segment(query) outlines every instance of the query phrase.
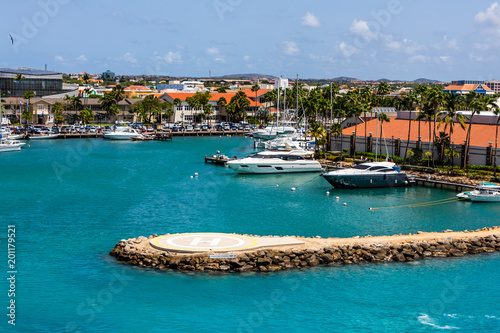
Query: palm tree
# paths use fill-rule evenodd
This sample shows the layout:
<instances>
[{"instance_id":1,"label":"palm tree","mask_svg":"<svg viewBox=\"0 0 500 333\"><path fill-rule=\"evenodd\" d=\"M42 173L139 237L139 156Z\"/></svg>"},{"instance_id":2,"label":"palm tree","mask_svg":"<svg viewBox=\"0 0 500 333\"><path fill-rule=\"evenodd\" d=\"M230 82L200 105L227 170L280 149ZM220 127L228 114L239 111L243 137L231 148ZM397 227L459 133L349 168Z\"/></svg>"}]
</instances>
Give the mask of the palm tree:
<instances>
[{"instance_id":1,"label":"palm tree","mask_svg":"<svg viewBox=\"0 0 500 333\"><path fill-rule=\"evenodd\" d=\"M249 105L250 105L250 101L247 96L243 91L238 91L231 99L228 105L228 110L231 110L235 116L245 119L245 118L247 114L246 110Z\"/></svg>"},{"instance_id":2,"label":"palm tree","mask_svg":"<svg viewBox=\"0 0 500 333\"><path fill-rule=\"evenodd\" d=\"M496 180L497 174L497 159L498 149L497 151L498 145L497 146L498 138L498 129L500 121L500 108L498 104L498 102L494 102L493 104L492 102L492 108L493 112L497 117L496 123L495 140L495 147L494 152L495 150L494 157L494 176Z\"/></svg>"},{"instance_id":3,"label":"palm tree","mask_svg":"<svg viewBox=\"0 0 500 333\"><path fill-rule=\"evenodd\" d=\"M222 86L218 88L215 90L215 91L219 93L226 93L227 89L226 87Z\"/></svg>"},{"instance_id":4,"label":"palm tree","mask_svg":"<svg viewBox=\"0 0 500 333\"><path fill-rule=\"evenodd\" d=\"M222 108L226 106L227 105L227 101L226 98L222 97L220 97L217 101L216 103L219 108L219 123L221 119L221 117L220 119L222 112Z\"/></svg>"},{"instance_id":5,"label":"palm tree","mask_svg":"<svg viewBox=\"0 0 500 333\"><path fill-rule=\"evenodd\" d=\"M383 123L386 122L390 122L390 118L385 113L381 113L377 115L380 122L380 126L379 145L379 150L381 156L382 154L382 144L381 142L383 130Z\"/></svg>"},{"instance_id":6,"label":"palm tree","mask_svg":"<svg viewBox=\"0 0 500 333\"><path fill-rule=\"evenodd\" d=\"M379 85L377 92L377 95L384 96L390 94L390 90L389 86L387 82L381 82Z\"/></svg>"},{"instance_id":7,"label":"palm tree","mask_svg":"<svg viewBox=\"0 0 500 333\"><path fill-rule=\"evenodd\" d=\"M26 108L26 110L23 114L23 119L27 121L27 122L32 121L33 117L33 115L31 111L29 110L30 104L30 100L35 97L35 94L31 91L26 91L23 96L23 98L28 100ZM26 114L29 114L29 118L28 120L28 115Z\"/></svg>"},{"instance_id":8,"label":"palm tree","mask_svg":"<svg viewBox=\"0 0 500 333\"><path fill-rule=\"evenodd\" d=\"M451 92L446 92L444 96L443 102L443 106L444 110L439 113L440 117L440 122L437 128L439 128L441 124L445 123L445 132L448 125L449 126L449 130L448 134L451 142L455 124L458 123L464 131L466 128L465 122L467 118L461 113L457 112L461 106L463 99L461 95L458 95Z\"/></svg>"},{"instance_id":9,"label":"palm tree","mask_svg":"<svg viewBox=\"0 0 500 333\"><path fill-rule=\"evenodd\" d=\"M432 104L427 100L423 106L422 110L417 113L417 117L414 119L417 121L425 120L425 122L428 122L429 128L429 135L428 152L431 152L431 148L432 134L431 135L432 122L434 115L434 109Z\"/></svg>"},{"instance_id":10,"label":"palm tree","mask_svg":"<svg viewBox=\"0 0 500 333\"><path fill-rule=\"evenodd\" d=\"M62 113L64 109L61 103L57 102L53 104L51 108L51 111L54 115L54 123L55 121L57 131L59 131L58 126L58 124L62 123L64 119L64 118L62 115Z\"/></svg>"},{"instance_id":11,"label":"palm tree","mask_svg":"<svg viewBox=\"0 0 500 333\"><path fill-rule=\"evenodd\" d=\"M325 130L322 123L318 121L311 121L310 126L310 134L315 140L315 152L317 152L318 148L318 144L319 140L323 138L326 134Z\"/></svg>"},{"instance_id":12,"label":"palm tree","mask_svg":"<svg viewBox=\"0 0 500 333\"><path fill-rule=\"evenodd\" d=\"M256 84L252 86L251 89L252 92L255 92L255 104L257 107L257 93L260 89L259 85L257 84ZM253 110L253 116L255 116L255 110ZM255 108L256 110L256 107Z\"/></svg>"},{"instance_id":13,"label":"palm tree","mask_svg":"<svg viewBox=\"0 0 500 333\"><path fill-rule=\"evenodd\" d=\"M94 114L92 110L88 108L84 108L80 113L81 119L84 124L88 124L90 122L94 119Z\"/></svg>"},{"instance_id":14,"label":"palm tree","mask_svg":"<svg viewBox=\"0 0 500 333\"><path fill-rule=\"evenodd\" d=\"M84 73L81 78L81 79L84 83L86 86L88 83L91 79L91 77L86 73Z\"/></svg>"},{"instance_id":15,"label":"palm tree","mask_svg":"<svg viewBox=\"0 0 500 333\"><path fill-rule=\"evenodd\" d=\"M448 148L450 149L446 149L444 153L447 158L448 158L448 163L451 164L451 172L453 175L454 171L453 169L454 163L454 158L458 158L459 156L458 152L452 148Z\"/></svg>"},{"instance_id":16,"label":"palm tree","mask_svg":"<svg viewBox=\"0 0 500 333\"><path fill-rule=\"evenodd\" d=\"M410 139L411 133L412 115L413 105L416 100L416 95L412 93L404 95L401 102L401 106L403 110L408 110L409 112L408 127L408 137L407 139L405 151L403 164L407 163L406 162L407 154L409 146Z\"/></svg>"}]
</instances>

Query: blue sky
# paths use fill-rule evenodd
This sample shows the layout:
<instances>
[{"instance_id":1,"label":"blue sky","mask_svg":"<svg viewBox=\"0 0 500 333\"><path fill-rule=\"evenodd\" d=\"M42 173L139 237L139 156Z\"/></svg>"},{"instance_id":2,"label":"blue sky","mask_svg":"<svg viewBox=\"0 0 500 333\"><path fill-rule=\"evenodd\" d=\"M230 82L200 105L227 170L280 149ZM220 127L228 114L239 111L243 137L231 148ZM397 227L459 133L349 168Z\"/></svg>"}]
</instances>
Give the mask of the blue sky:
<instances>
[{"instance_id":1,"label":"blue sky","mask_svg":"<svg viewBox=\"0 0 500 333\"><path fill-rule=\"evenodd\" d=\"M152 0L148 1L82 0L11 1L4 9L0 25L2 32L0 55L0 67L31 67L41 69L47 64L49 70L67 73L87 72L100 73L108 69L120 74L156 74L178 76L207 77L210 71L213 76L240 73L261 73L294 78L298 73L301 78L328 78L347 76L370 80L382 78L412 80L422 77L446 81L458 79L500 79L500 3L492 1L369 0L349 1L326 0L308 1L217 0L201 1L184 1ZM9 33L15 38L12 46Z\"/></svg>"}]
</instances>

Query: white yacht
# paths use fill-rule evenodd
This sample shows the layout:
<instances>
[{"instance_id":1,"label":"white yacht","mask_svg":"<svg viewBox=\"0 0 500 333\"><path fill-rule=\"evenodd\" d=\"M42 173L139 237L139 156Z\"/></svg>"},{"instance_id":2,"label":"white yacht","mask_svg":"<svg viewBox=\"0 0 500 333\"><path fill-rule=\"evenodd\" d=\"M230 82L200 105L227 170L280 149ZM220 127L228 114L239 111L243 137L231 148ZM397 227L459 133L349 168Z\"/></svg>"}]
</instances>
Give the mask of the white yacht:
<instances>
[{"instance_id":1,"label":"white yacht","mask_svg":"<svg viewBox=\"0 0 500 333\"><path fill-rule=\"evenodd\" d=\"M322 175L332 186L340 188L360 188L383 187L396 187L409 186L414 184L414 180L408 177L405 172L403 172L393 162L369 162L357 165L351 168L332 171L325 173Z\"/></svg>"},{"instance_id":2,"label":"white yacht","mask_svg":"<svg viewBox=\"0 0 500 333\"><path fill-rule=\"evenodd\" d=\"M19 142L21 141L14 140L0 140L0 152L20 151L22 146L26 144L24 143Z\"/></svg>"},{"instance_id":3,"label":"white yacht","mask_svg":"<svg viewBox=\"0 0 500 333\"><path fill-rule=\"evenodd\" d=\"M473 191L465 191L456 195L461 199L469 200L473 202L500 202L500 185L493 183L479 183Z\"/></svg>"},{"instance_id":4,"label":"white yacht","mask_svg":"<svg viewBox=\"0 0 500 333\"><path fill-rule=\"evenodd\" d=\"M264 151L245 158L227 161L227 166L241 174L265 174L288 173L311 172L319 172L323 171L320 163L313 159L313 152L301 150L291 150L289 151Z\"/></svg>"},{"instance_id":5,"label":"white yacht","mask_svg":"<svg viewBox=\"0 0 500 333\"><path fill-rule=\"evenodd\" d=\"M262 129L260 129L252 133L253 137L256 139L270 140L275 138L277 137L288 136L292 136L296 134L297 132L295 128L288 126L267 126L266 128Z\"/></svg>"},{"instance_id":6,"label":"white yacht","mask_svg":"<svg viewBox=\"0 0 500 333\"><path fill-rule=\"evenodd\" d=\"M130 140L133 138L139 138L143 137L136 129L129 127L117 127L113 130L111 130L104 132L103 133L103 137L107 139L116 140Z\"/></svg>"}]
</instances>

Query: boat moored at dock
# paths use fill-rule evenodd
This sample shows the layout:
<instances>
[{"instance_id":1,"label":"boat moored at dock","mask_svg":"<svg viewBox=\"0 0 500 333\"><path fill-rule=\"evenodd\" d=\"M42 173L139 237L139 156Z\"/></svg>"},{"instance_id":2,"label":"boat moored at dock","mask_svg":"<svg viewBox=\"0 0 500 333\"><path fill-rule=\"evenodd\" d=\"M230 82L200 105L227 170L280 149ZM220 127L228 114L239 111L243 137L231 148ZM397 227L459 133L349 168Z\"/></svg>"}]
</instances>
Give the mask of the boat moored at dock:
<instances>
[{"instance_id":1,"label":"boat moored at dock","mask_svg":"<svg viewBox=\"0 0 500 333\"><path fill-rule=\"evenodd\" d=\"M325 173L322 175L332 186L340 188L371 188L394 187L401 187L415 185L414 179L410 177L392 162L368 162L366 163L359 164L351 168L332 171Z\"/></svg>"},{"instance_id":2,"label":"boat moored at dock","mask_svg":"<svg viewBox=\"0 0 500 333\"><path fill-rule=\"evenodd\" d=\"M474 190L470 191L465 191L458 194L457 195L458 198L466 200L469 200L473 202L500 202L500 185L493 183L479 183Z\"/></svg>"},{"instance_id":3,"label":"boat moored at dock","mask_svg":"<svg viewBox=\"0 0 500 333\"><path fill-rule=\"evenodd\" d=\"M313 152L301 150L292 150L288 151L263 151L245 158L228 161L226 166L241 174L265 174L288 173L315 172L319 172L323 171L321 164L317 161L313 159Z\"/></svg>"}]
</instances>

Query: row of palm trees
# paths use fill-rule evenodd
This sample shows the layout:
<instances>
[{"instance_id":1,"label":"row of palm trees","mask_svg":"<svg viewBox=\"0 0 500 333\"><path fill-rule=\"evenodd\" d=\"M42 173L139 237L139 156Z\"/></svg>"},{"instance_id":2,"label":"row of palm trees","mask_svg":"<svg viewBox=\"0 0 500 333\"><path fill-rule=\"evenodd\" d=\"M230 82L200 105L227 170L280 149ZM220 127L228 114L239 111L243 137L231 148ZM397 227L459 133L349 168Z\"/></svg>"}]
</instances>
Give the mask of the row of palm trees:
<instances>
[{"instance_id":1,"label":"row of palm trees","mask_svg":"<svg viewBox=\"0 0 500 333\"><path fill-rule=\"evenodd\" d=\"M472 129L472 119L475 115L487 110L493 111L496 116L495 153L494 161L495 171L497 163L496 159L498 146L498 128L500 121L500 107L497 103L498 95L479 95L474 90L465 95L458 95L451 92L444 92L441 86L420 85L410 93L403 93L397 96L390 96L390 89L387 83L382 82L375 93L367 86L340 94L339 85L333 84L308 90L300 83L287 89L273 90L265 94L265 100L276 107L279 93L281 105L294 106L298 103L299 109L296 116L299 120L303 119L308 123L313 124L319 136L323 131L317 131L318 127L321 123L325 133L335 134L340 132L337 124L342 120L348 117L364 117L376 107L394 107L399 110L405 110L410 112L410 119L413 119L412 111L417 113L414 120L408 122L408 135L405 152L405 163L409 152L409 145L412 122L418 122L418 135L420 138L420 123L424 122L429 126L429 142L427 156L434 167L436 157L435 153L436 143L439 143L441 153L438 159L443 155L450 157L456 156L451 145L451 138L456 124L466 131L465 162L467 172L469 172L469 157ZM381 128L380 132L381 136L384 122L390 122L389 117L383 113L378 113ZM467 110L472 114L468 117L457 111ZM357 121L355 121L355 136L357 136ZM440 128L447 136L440 135ZM365 126L365 148L367 137Z\"/></svg>"}]
</instances>

